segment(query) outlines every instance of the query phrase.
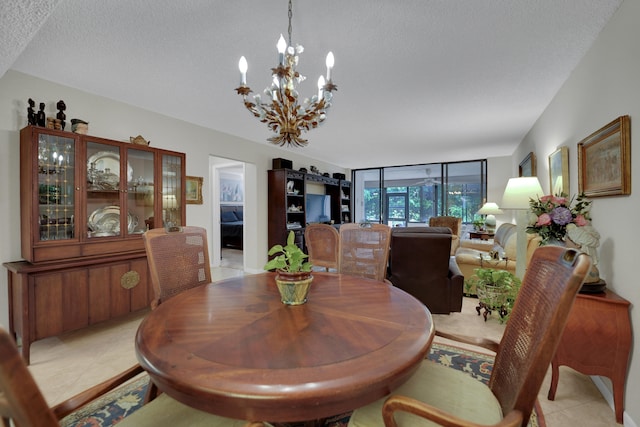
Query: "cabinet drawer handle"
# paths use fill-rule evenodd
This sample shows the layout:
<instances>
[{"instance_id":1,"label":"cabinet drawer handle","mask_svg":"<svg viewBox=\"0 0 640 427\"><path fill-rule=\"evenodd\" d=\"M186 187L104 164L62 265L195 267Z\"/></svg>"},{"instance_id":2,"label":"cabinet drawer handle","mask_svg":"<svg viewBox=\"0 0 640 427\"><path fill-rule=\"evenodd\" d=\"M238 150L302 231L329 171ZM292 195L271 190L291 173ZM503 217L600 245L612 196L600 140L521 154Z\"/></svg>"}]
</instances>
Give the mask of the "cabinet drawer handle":
<instances>
[{"instance_id":1,"label":"cabinet drawer handle","mask_svg":"<svg viewBox=\"0 0 640 427\"><path fill-rule=\"evenodd\" d=\"M121 276L121 286L125 289L131 289L138 285L140 281L140 274L136 271L132 270L125 273Z\"/></svg>"}]
</instances>

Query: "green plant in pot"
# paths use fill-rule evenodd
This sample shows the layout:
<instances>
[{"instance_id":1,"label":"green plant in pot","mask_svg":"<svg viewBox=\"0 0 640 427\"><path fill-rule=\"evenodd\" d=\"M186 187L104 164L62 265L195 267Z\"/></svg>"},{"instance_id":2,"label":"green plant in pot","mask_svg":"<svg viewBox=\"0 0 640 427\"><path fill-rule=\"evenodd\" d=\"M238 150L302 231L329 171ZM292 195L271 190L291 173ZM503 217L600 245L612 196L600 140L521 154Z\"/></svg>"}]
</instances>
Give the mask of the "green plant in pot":
<instances>
[{"instance_id":1,"label":"green plant in pot","mask_svg":"<svg viewBox=\"0 0 640 427\"><path fill-rule=\"evenodd\" d=\"M280 293L282 303L290 305L297 305L304 304L307 300L307 295L313 278L312 273L312 264L307 261L308 255L304 253L302 249L295 244L295 234L291 230L288 235L286 246L278 244L270 248L268 254L271 258L264 267L265 270L276 270L276 284Z\"/></svg>"},{"instance_id":2,"label":"green plant in pot","mask_svg":"<svg viewBox=\"0 0 640 427\"><path fill-rule=\"evenodd\" d=\"M479 231L481 231L483 228L485 224L485 220L481 218L474 218L472 223L474 227L474 230Z\"/></svg>"},{"instance_id":3,"label":"green plant in pot","mask_svg":"<svg viewBox=\"0 0 640 427\"><path fill-rule=\"evenodd\" d=\"M513 274L508 271L489 268L476 268L474 276L467 280L466 285L467 289L475 285L479 301L479 305L476 308L479 316L484 308L484 316L485 322L493 310L497 310L500 315L500 322L507 322L512 308L521 286L521 280Z\"/></svg>"}]
</instances>

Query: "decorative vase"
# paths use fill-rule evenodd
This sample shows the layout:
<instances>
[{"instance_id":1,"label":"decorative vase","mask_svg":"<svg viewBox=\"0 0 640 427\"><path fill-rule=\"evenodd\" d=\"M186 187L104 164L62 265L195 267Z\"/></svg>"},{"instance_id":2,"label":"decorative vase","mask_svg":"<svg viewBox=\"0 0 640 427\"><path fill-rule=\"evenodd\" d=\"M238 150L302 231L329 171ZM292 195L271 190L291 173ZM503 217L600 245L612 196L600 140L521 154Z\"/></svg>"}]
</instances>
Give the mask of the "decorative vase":
<instances>
[{"instance_id":1,"label":"decorative vase","mask_svg":"<svg viewBox=\"0 0 640 427\"><path fill-rule=\"evenodd\" d=\"M545 245L551 245L565 247L567 246L566 242L563 240L552 238L550 238Z\"/></svg>"},{"instance_id":2,"label":"decorative vase","mask_svg":"<svg viewBox=\"0 0 640 427\"><path fill-rule=\"evenodd\" d=\"M307 302L307 297L313 277L311 272L297 272L293 273L282 271L278 271L275 280L281 298L281 302L287 305L300 305Z\"/></svg>"}]
</instances>

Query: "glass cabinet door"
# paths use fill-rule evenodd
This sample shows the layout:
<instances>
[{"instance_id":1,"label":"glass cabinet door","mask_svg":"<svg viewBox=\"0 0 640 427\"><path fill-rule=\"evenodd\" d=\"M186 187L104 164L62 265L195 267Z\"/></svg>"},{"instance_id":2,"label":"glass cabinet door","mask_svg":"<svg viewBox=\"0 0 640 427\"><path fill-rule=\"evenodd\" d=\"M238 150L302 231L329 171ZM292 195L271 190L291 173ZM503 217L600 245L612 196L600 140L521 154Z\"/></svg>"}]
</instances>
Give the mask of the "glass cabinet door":
<instances>
[{"instance_id":1,"label":"glass cabinet door","mask_svg":"<svg viewBox=\"0 0 640 427\"><path fill-rule=\"evenodd\" d=\"M121 165L120 146L88 141L86 145L86 166L87 170L86 177L86 207L88 234L88 238L102 238L122 235L122 226L128 224L121 219L121 174L123 169ZM124 169L129 182L132 177L132 168L128 165Z\"/></svg>"},{"instance_id":2,"label":"glass cabinet door","mask_svg":"<svg viewBox=\"0 0 640 427\"><path fill-rule=\"evenodd\" d=\"M54 135L38 134L38 220L40 233L38 237L40 241L76 239L75 224L75 170L75 158L76 144L74 139Z\"/></svg>"},{"instance_id":3,"label":"glass cabinet door","mask_svg":"<svg viewBox=\"0 0 640 427\"><path fill-rule=\"evenodd\" d=\"M162 204L163 226L168 228L185 224L182 216L184 202L182 199L183 192L182 185L182 170L183 166L181 157L167 154L162 154ZM155 227L161 227L157 223Z\"/></svg>"},{"instance_id":4,"label":"glass cabinet door","mask_svg":"<svg viewBox=\"0 0 640 427\"><path fill-rule=\"evenodd\" d=\"M127 161L132 170L132 177L127 180L127 202L128 222L126 232L128 234L141 234L146 230L151 228L154 221L154 208L155 204L154 195L154 160L156 155L151 151L127 148Z\"/></svg>"}]
</instances>

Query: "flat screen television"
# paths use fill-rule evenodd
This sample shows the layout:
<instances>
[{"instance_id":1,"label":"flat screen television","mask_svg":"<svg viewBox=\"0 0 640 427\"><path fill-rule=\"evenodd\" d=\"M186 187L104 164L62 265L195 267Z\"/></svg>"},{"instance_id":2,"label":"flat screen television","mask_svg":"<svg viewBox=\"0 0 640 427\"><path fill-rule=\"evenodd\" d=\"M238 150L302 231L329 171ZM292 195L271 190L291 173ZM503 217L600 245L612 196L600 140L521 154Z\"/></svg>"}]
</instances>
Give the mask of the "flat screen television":
<instances>
[{"instance_id":1,"label":"flat screen television","mask_svg":"<svg viewBox=\"0 0 640 427\"><path fill-rule=\"evenodd\" d=\"M306 205L305 210L307 223L326 223L331 221L331 201L329 195L311 194L306 194Z\"/></svg>"}]
</instances>

